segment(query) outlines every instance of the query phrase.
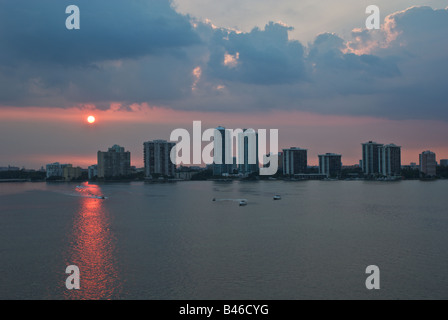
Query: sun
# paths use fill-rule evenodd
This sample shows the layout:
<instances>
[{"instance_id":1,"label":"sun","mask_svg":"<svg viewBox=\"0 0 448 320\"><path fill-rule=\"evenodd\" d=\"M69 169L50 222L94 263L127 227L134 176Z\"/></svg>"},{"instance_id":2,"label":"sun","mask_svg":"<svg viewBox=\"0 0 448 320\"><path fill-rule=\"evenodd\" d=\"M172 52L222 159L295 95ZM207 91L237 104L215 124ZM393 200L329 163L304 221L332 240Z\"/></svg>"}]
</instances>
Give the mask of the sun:
<instances>
[{"instance_id":1,"label":"sun","mask_svg":"<svg viewBox=\"0 0 448 320\"><path fill-rule=\"evenodd\" d=\"M90 124L96 123L95 122L96 120L94 116L90 116L87 118L87 122Z\"/></svg>"}]
</instances>

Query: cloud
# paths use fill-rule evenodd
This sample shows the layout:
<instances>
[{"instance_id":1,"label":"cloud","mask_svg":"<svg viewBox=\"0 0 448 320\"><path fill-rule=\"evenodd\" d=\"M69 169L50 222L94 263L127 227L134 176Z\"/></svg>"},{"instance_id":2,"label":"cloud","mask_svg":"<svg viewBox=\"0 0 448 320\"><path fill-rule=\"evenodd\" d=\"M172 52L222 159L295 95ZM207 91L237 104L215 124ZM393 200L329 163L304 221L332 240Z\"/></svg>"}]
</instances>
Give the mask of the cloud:
<instances>
[{"instance_id":1,"label":"cloud","mask_svg":"<svg viewBox=\"0 0 448 320\"><path fill-rule=\"evenodd\" d=\"M65 29L65 8L69 3L65 1L28 1L20 3L0 1L0 106L21 106L69 107L93 103L99 108L106 109L117 102L124 108L135 103L163 106L178 110L250 112L256 110L296 110L325 114L371 116L394 119L447 119L445 80L448 66L446 33L448 35L448 10L425 7L415 7L394 13L386 17L380 31L354 29L351 38L345 39L334 33L324 33L317 36L314 41L306 45L288 37L293 28L281 23L269 22L263 29L254 28L249 33L218 27L206 21L202 22L176 12L169 0L162 0L118 1L108 1L107 6L91 1L76 1L81 10L81 31L69 31Z\"/></svg>"},{"instance_id":2,"label":"cloud","mask_svg":"<svg viewBox=\"0 0 448 320\"><path fill-rule=\"evenodd\" d=\"M203 88L208 94L191 101L196 107L205 109L207 104L213 105L220 109L247 111L258 109L287 109L307 111L324 114L363 115L394 119L448 119L448 111L444 106L447 99L444 87L448 58L446 54L448 44L445 39L448 32L447 9L434 10L428 7L413 7L393 14L386 17L381 31L354 30L351 39L345 40L333 33L320 34L306 47L287 37L288 27L270 22L264 30L255 29L248 33L227 33L225 29L213 28L215 38L211 37L210 60L204 71ZM235 67L229 68L224 62L228 54L239 58ZM227 91L216 93L209 89L223 83Z\"/></svg>"},{"instance_id":3,"label":"cloud","mask_svg":"<svg viewBox=\"0 0 448 320\"><path fill-rule=\"evenodd\" d=\"M90 102L107 104L111 101L133 101L138 102L150 100L155 102L170 97L181 97L183 91L188 90L194 59L189 58L187 49L200 44L200 38L191 26L189 18L174 11L169 0L140 0L128 1L110 0L106 3L98 1L79 0L74 2L79 6L81 14L81 30L66 30L65 20L68 16L64 9L74 1L27 0L22 2L0 1L0 82L3 86L0 92L0 103L12 105L35 105L65 107L78 103Z\"/></svg>"},{"instance_id":4,"label":"cloud","mask_svg":"<svg viewBox=\"0 0 448 320\"><path fill-rule=\"evenodd\" d=\"M3 31L0 35L0 40L2 44L2 62L10 63L15 60L26 60L36 63L43 63L67 65L87 64L98 61L137 58L151 54L165 54L165 49L179 48L197 43L199 39L193 31L188 18L175 12L170 1L162 0L136 0L132 1L108 0L107 5L103 2L84 0L78 0L74 3L79 6L81 13L81 29L74 31L66 30L65 21L68 16L65 12L66 7L74 2L65 0L55 2L51 0L24 0L19 3L8 1L0 1L0 26Z\"/></svg>"},{"instance_id":5,"label":"cloud","mask_svg":"<svg viewBox=\"0 0 448 320\"><path fill-rule=\"evenodd\" d=\"M374 56L392 58L396 60L401 73L397 80L388 84L388 90L383 90L375 98L378 104L389 110L379 110L386 116L397 118L401 117L418 118L442 118L448 121L448 111L445 106L448 97L444 88L448 69L448 43L445 38L448 33L448 9L435 10L429 7L413 7L392 14L386 17L383 29L370 35L364 30L354 32L354 41L348 43L348 49L355 52L359 50L367 52Z\"/></svg>"},{"instance_id":6,"label":"cloud","mask_svg":"<svg viewBox=\"0 0 448 320\"><path fill-rule=\"evenodd\" d=\"M303 46L297 41L290 41L288 38L288 33L292 28L276 23L271 22L266 25L264 31L257 28L248 33L240 33L223 29L217 30L211 40L210 45L210 59L208 63L208 76L223 80L263 85L282 84L298 82L305 77L304 54Z\"/></svg>"}]
</instances>

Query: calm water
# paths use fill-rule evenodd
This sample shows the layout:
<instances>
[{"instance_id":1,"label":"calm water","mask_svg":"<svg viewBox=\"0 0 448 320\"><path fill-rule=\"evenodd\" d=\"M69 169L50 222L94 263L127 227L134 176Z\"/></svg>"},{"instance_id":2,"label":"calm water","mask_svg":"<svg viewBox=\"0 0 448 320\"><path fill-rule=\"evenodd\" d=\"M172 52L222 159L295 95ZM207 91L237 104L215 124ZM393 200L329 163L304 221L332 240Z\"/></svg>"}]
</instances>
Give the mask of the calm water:
<instances>
[{"instance_id":1,"label":"calm water","mask_svg":"<svg viewBox=\"0 0 448 320\"><path fill-rule=\"evenodd\" d=\"M191 182L161 185L145 185L141 183L92 185L77 189L75 184L0 184L0 299L429 299L448 299L448 181L425 182L415 181L390 183L378 182L274 182ZM365 289L365 270L368 265L378 265L381 270L381 290L372 292ZM81 270L81 291L68 291L65 287L65 267L76 264ZM248 207L239 207L236 201L211 201L215 199L248 199ZM273 201L272 196L278 192L284 198L280 201ZM94 195L105 195L108 200L95 199Z\"/></svg>"}]
</instances>

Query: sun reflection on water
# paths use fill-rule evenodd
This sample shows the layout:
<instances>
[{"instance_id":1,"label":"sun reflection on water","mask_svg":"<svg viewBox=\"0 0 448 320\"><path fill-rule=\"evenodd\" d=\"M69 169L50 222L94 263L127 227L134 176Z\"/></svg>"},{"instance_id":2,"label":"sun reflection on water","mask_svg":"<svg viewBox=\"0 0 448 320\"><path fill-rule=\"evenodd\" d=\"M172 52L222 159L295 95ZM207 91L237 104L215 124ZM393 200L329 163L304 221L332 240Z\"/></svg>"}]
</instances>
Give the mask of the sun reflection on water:
<instances>
[{"instance_id":1,"label":"sun reflection on water","mask_svg":"<svg viewBox=\"0 0 448 320\"><path fill-rule=\"evenodd\" d=\"M117 270L116 255L116 240L111 229L111 219L104 205L104 199L100 199L102 196L101 188L97 186L91 188L87 183L76 190L82 195L80 207L74 220L70 243L70 251L66 263L69 265L76 265L80 268L81 290L67 290L65 295L67 299L103 300L117 298L121 290L121 284Z\"/></svg>"}]
</instances>

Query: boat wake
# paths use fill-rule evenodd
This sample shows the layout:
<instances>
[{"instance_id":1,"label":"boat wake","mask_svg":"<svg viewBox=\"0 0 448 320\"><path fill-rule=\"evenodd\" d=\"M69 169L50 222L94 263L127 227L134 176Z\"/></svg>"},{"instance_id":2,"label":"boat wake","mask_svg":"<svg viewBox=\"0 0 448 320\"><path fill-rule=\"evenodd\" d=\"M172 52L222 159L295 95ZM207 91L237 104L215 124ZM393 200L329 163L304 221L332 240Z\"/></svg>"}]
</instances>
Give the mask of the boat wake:
<instances>
[{"instance_id":1,"label":"boat wake","mask_svg":"<svg viewBox=\"0 0 448 320\"><path fill-rule=\"evenodd\" d=\"M86 198L91 198L95 199L104 200L109 199L103 195L99 194L95 194L92 192L97 192L98 188L97 188L90 186L83 186L81 185L75 188L77 192L78 190L77 196L78 196Z\"/></svg>"},{"instance_id":2,"label":"boat wake","mask_svg":"<svg viewBox=\"0 0 448 320\"><path fill-rule=\"evenodd\" d=\"M240 202L244 201L247 202L247 199L218 199L214 198L213 201L216 202Z\"/></svg>"}]
</instances>

